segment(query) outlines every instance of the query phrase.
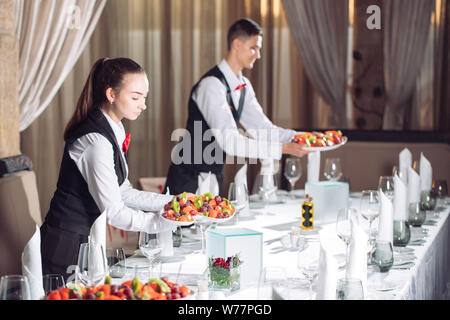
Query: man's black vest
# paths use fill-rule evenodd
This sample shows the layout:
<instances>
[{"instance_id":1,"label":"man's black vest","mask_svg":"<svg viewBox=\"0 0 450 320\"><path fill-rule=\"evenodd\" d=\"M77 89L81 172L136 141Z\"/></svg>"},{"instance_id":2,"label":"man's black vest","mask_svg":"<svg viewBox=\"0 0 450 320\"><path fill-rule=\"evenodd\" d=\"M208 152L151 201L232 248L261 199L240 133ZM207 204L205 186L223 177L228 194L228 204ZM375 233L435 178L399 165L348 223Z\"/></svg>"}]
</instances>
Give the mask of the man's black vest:
<instances>
[{"instance_id":1,"label":"man's black vest","mask_svg":"<svg viewBox=\"0 0 450 320\"><path fill-rule=\"evenodd\" d=\"M230 88L223 74L217 66L215 66L205 74L202 77L194 86L191 91L188 106L188 116L186 128L190 135L191 141L191 151L190 164L184 163L176 165L173 162L169 170L165 190L169 187L171 194L177 194L184 191L195 192L197 187L197 177L200 172L211 172L216 175L220 186L223 178L223 171L226 155L224 151L218 148L207 154L216 159L216 150L222 153L218 158L222 160L218 163L214 162L210 163L205 162L203 155L206 147L215 141L214 135L210 141L204 141L205 132L210 129L202 114L193 98L193 94L196 90L200 82L203 78L212 76L218 78L226 88L226 98L231 110L237 126L239 125L241 115L243 110L246 88L242 88L238 109L234 105ZM201 140L201 154L195 155L194 145ZM201 124L201 132L194 132L195 123ZM180 152L180 158L184 154Z\"/></svg>"},{"instance_id":2,"label":"man's black vest","mask_svg":"<svg viewBox=\"0 0 450 320\"><path fill-rule=\"evenodd\" d=\"M89 133L98 133L103 135L112 144L114 152L114 160L115 170L119 185L124 182L126 173L126 165L121 154L121 149L118 145L114 133L107 120L99 108L95 108L88 116L87 119L80 123L72 132L66 142L61 165L57 184L57 188L51 201L50 208L45 220L50 226L83 235L88 235L92 224L101 213L90 193L87 184L76 165L69 155L69 148L75 140Z\"/></svg>"}]
</instances>

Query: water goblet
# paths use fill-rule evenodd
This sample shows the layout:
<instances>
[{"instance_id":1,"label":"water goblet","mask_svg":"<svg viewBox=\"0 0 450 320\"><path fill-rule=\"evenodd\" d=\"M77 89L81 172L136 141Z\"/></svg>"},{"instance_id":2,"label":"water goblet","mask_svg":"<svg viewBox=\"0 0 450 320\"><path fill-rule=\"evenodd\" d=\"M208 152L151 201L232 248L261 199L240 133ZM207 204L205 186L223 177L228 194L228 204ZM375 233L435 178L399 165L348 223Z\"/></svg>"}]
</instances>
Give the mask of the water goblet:
<instances>
[{"instance_id":1,"label":"water goblet","mask_svg":"<svg viewBox=\"0 0 450 320\"><path fill-rule=\"evenodd\" d=\"M0 300L31 300L31 294L29 282L27 277L22 275L3 275L0 280Z\"/></svg>"},{"instance_id":2,"label":"water goblet","mask_svg":"<svg viewBox=\"0 0 450 320\"><path fill-rule=\"evenodd\" d=\"M80 246L77 265L78 269L77 275L83 284L87 287L96 286L102 282L108 273L108 269L106 260L105 253L102 246L94 241L91 241L87 243L82 243Z\"/></svg>"},{"instance_id":3,"label":"water goblet","mask_svg":"<svg viewBox=\"0 0 450 320\"><path fill-rule=\"evenodd\" d=\"M260 274L258 285L257 300L269 300L273 299L275 291L280 289L286 286L287 274L285 268L276 266L268 266L263 269Z\"/></svg>"},{"instance_id":4,"label":"water goblet","mask_svg":"<svg viewBox=\"0 0 450 320\"><path fill-rule=\"evenodd\" d=\"M238 184L234 182L231 182L229 187L228 194L228 200L234 205L236 212L235 210L235 215L234 219L231 220L233 225L234 224L238 222L239 215L242 210L247 206L248 206L249 201L247 188L245 184Z\"/></svg>"},{"instance_id":5,"label":"water goblet","mask_svg":"<svg viewBox=\"0 0 450 320\"><path fill-rule=\"evenodd\" d=\"M284 174L285 178L289 181L291 187L290 194L290 198L296 198L293 194L295 184L300 178L302 174L302 169L301 162L300 158L294 157L288 157L285 161Z\"/></svg>"},{"instance_id":6,"label":"water goblet","mask_svg":"<svg viewBox=\"0 0 450 320\"><path fill-rule=\"evenodd\" d=\"M375 241L374 249L371 260L373 264L377 267L379 272L383 273L389 271L393 264L394 260L392 243L389 241L379 240Z\"/></svg>"},{"instance_id":7,"label":"water goblet","mask_svg":"<svg viewBox=\"0 0 450 320\"><path fill-rule=\"evenodd\" d=\"M426 219L426 211L421 208L420 202L415 202L413 203L409 203L408 210L408 224L414 227L421 227L425 221Z\"/></svg>"},{"instance_id":8,"label":"water goblet","mask_svg":"<svg viewBox=\"0 0 450 320\"><path fill-rule=\"evenodd\" d=\"M161 255L162 249L159 238L157 233L139 232L139 248L143 255L149 260L150 264L150 273L152 273L154 265L155 260Z\"/></svg>"},{"instance_id":9,"label":"water goblet","mask_svg":"<svg viewBox=\"0 0 450 320\"><path fill-rule=\"evenodd\" d=\"M445 180L434 180L432 184L432 190L437 199L437 204L439 207L446 206L445 199L448 195L448 190L447 181Z\"/></svg>"},{"instance_id":10,"label":"water goblet","mask_svg":"<svg viewBox=\"0 0 450 320\"><path fill-rule=\"evenodd\" d=\"M349 278L342 278L337 281L336 290L336 300L364 300L364 295L362 283L361 279Z\"/></svg>"},{"instance_id":11,"label":"water goblet","mask_svg":"<svg viewBox=\"0 0 450 320\"><path fill-rule=\"evenodd\" d=\"M369 243L371 244L373 243L372 232L372 222L379 216L380 212L380 207L378 191L374 190L363 190L361 196L360 206L360 210L361 216L369 221Z\"/></svg>"},{"instance_id":12,"label":"water goblet","mask_svg":"<svg viewBox=\"0 0 450 320\"><path fill-rule=\"evenodd\" d=\"M109 273L112 278L121 278L125 276L127 264L126 263L126 258L125 253L123 248L107 248L106 251L107 262L109 270Z\"/></svg>"},{"instance_id":13,"label":"water goblet","mask_svg":"<svg viewBox=\"0 0 450 320\"><path fill-rule=\"evenodd\" d=\"M394 197L394 180L392 176L380 176L378 186L378 190L380 190L381 189L386 196L390 201L392 201Z\"/></svg>"},{"instance_id":14,"label":"water goblet","mask_svg":"<svg viewBox=\"0 0 450 320\"><path fill-rule=\"evenodd\" d=\"M310 299L314 298L313 297L313 281L317 278L318 274L319 265L320 249L320 243L319 239L315 238L304 238L302 240L304 244L301 249L299 249L297 256L297 266L300 271L304 277L308 280L309 284L309 291Z\"/></svg>"},{"instance_id":15,"label":"water goblet","mask_svg":"<svg viewBox=\"0 0 450 320\"><path fill-rule=\"evenodd\" d=\"M336 225L336 233L341 240L345 243L346 249L346 261L347 263L348 251L351 238L351 217L356 214L356 210L353 208L346 209L342 208L343 209L340 209L337 216Z\"/></svg>"},{"instance_id":16,"label":"water goblet","mask_svg":"<svg viewBox=\"0 0 450 320\"><path fill-rule=\"evenodd\" d=\"M63 276L60 274L47 274L43 276L43 286L44 292L46 295L50 292L57 289L65 286L65 282Z\"/></svg>"},{"instance_id":17,"label":"water goblet","mask_svg":"<svg viewBox=\"0 0 450 320\"><path fill-rule=\"evenodd\" d=\"M338 181L342 175L342 171L340 159L338 158L327 158L325 162L324 173L324 175L328 180L333 181Z\"/></svg>"}]
</instances>

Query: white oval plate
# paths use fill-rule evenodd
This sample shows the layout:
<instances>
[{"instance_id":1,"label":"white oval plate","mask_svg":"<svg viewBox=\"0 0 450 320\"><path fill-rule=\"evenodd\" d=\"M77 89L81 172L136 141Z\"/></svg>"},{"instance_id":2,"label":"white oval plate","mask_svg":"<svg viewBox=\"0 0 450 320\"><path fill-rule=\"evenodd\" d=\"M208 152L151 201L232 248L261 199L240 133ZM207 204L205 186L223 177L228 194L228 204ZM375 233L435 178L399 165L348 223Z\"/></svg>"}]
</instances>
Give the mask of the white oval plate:
<instances>
[{"instance_id":1,"label":"white oval plate","mask_svg":"<svg viewBox=\"0 0 450 320\"><path fill-rule=\"evenodd\" d=\"M216 223L219 224L229 221L235 217L236 213L232 216L227 218L211 218L200 214L193 217L196 222L200 224Z\"/></svg>"},{"instance_id":2,"label":"white oval plate","mask_svg":"<svg viewBox=\"0 0 450 320\"><path fill-rule=\"evenodd\" d=\"M308 147L304 146L303 149L303 150L310 151L318 151L322 152L325 151L329 151L334 150L345 145L348 140L348 139L345 135L343 138L343 141L339 144L331 146L319 147Z\"/></svg>"},{"instance_id":3,"label":"white oval plate","mask_svg":"<svg viewBox=\"0 0 450 320\"><path fill-rule=\"evenodd\" d=\"M166 222L170 223L177 226L189 226L195 223L193 222L195 221L189 222L177 221L168 219L163 216L162 214L164 213L164 209L163 209L160 211L160 215L162 219Z\"/></svg>"}]
</instances>

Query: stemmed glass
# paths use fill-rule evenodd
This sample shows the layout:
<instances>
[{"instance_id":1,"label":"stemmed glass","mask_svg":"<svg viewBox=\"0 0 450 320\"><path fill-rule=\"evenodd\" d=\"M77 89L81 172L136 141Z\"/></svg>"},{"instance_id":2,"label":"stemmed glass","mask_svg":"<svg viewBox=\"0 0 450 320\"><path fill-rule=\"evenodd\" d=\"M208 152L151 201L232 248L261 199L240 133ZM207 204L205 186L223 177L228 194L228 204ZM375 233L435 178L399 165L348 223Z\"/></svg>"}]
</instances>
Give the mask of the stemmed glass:
<instances>
[{"instance_id":1,"label":"stemmed glass","mask_svg":"<svg viewBox=\"0 0 450 320\"><path fill-rule=\"evenodd\" d=\"M392 176L380 176L378 186L378 190L380 190L381 189L388 199L391 201L394 199L394 180Z\"/></svg>"},{"instance_id":2,"label":"stemmed glass","mask_svg":"<svg viewBox=\"0 0 450 320\"><path fill-rule=\"evenodd\" d=\"M150 273L152 273L154 262L161 254L162 249L159 238L157 233L139 232L139 248L143 255L149 260L150 264Z\"/></svg>"},{"instance_id":3,"label":"stemmed glass","mask_svg":"<svg viewBox=\"0 0 450 320\"><path fill-rule=\"evenodd\" d=\"M285 268L276 266L267 266L261 271L258 285L257 298L259 300L272 300L273 298L275 288L279 289L283 288L286 284L287 278L287 274Z\"/></svg>"},{"instance_id":4,"label":"stemmed glass","mask_svg":"<svg viewBox=\"0 0 450 320\"><path fill-rule=\"evenodd\" d=\"M339 158L327 158L325 164L324 171L324 175L328 180L333 181L337 181L341 178L342 174L342 172L341 163Z\"/></svg>"},{"instance_id":5,"label":"stemmed glass","mask_svg":"<svg viewBox=\"0 0 450 320\"><path fill-rule=\"evenodd\" d=\"M235 218L231 220L235 223L236 223L238 218L238 214L248 205L248 193L247 188L245 184L236 184L235 182L231 182L229 187L228 194L228 199L234 206L236 211L235 212Z\"/></svg>"},{"instance_id":6,"label":"stemmed glass","mask_svg":"<svg viewBox=\"0 0 450 320\"><path fill-rule=\"evenodd\" d=\"M48 274L43 276L43 285L44 293L47 294L52 291L65 286L65 282L63 276L59 274Z\"/></svg>"},{"instance_id":7,"label":"stemmed glass","mask_svg":"<svg viewBox=\"0 0 450 320\"><path fill-rule=\"evenodd\" d=\"M30 287L27 276L17 275L5 275L1 277L0 284L0 300L31 300L31 295Z\"/></svg>"},{"instance_id":8,"label":"stemmed glass","mask_svg":"<svg viewBox=\"0 0 450 320\"><path fill-rule=\"evenodd\" d=\"M336 232L339 238L345 243L346 247L346 263L347 265L348 251L351 238L351 216L356 215L356 211L354 208L344 209L344 208L339 210L337 217L336 224Z\"/></svg>"},{"instance_id":9,"label":"stemmed glass","mask_svg":"<svg viewBox=\"0 0 450 320\"><path fill-rule=\"evenodd\" d=\"M290 194L291 198L296 198L293 194L295 184L300 178L302 174L302 171L301 162L300 158L294 157L289 157L285 159L284 175L289 182L291 186Z\"/></svg>"},{"instance_id":10,"label":"stemmed glass","mask_svg":"<svg viewBox=\"0 0 450 320\"><path fill-rule=\"evenodd\" d=\"M318 275L319 264L320 250L320 243L319 239L315 238L304 238L304 246L298 251L297 258L297 266L301 272L309 282L309 287L310 299L314 298L313 297L313 283L315 279Z\"/></svg>"},{"instance_id":11,"label":"stemmed glass","mask_svg":"<svg viewBox=\"0 0 450 320\"><path fill-rule=\"evenodd\" d=\"M444 206L445 204L445 198L447 197L448 193L448 188L446 180L434 180L432 184L432 191L434 195L437 199L437 205L440 206Z\"/></svg>"},{"instance_id":12,"label":"stemmed glass","mask_svg":"<svg viewBox=\"0 0 450 320\"><path fill-rule=\"evenodd\" d=\"M379 216L380 212L380 205L379 200L378 191L374 190L363 190L362 192L360 204L360 211L362 216L369 221L369 242L371 246L373 241L372 236L372 222Z\"/></svg>"},{"instance_id":13,"label":"stemmed glass","mask_svg":"<svg viewBox=\"0 0 450 320\"><path fill-rule=\"evenodd\" d=\"M82 283L87 287L96 286L102 282L108 273L108 268L107 266L105 254L102 246L94 241L90 241L89 243L82 243L80 246L77 265L78 267L78 276Z\"/></svg>"},{"instance_id":14,"label":"stemmed glass","mask_svg":"<svg viewBox=\"0 0 450 320\"><path fill-rule=\"evenodd\" d=\"M344 278L337 281L336 290L336 300L364 300L364 295L362 283L361 279L348 278Z\"/></svg>"},{"instance_id":15,"label":"stemmed glass","mask_svg":"<svg viewBox=\"0 0 450 320\"><path fill-rule=\"evenodd\" d=\"M126 271L126 258L125 253L123 248L107 248L106 250L107 260L109 271L110 276L113 278L121 278L125 275Z\"/></svg>"}]
</instances>

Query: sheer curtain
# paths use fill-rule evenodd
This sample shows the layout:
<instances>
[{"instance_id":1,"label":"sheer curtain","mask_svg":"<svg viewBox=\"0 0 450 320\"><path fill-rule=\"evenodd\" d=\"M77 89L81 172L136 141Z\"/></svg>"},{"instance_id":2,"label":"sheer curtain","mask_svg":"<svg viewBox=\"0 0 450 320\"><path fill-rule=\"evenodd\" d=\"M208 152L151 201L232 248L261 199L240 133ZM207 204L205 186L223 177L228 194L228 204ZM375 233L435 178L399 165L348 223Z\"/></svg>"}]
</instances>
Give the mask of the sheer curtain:
<instances>
[{"instance_id":1,"label":"sheer curtain","mask_svg":"<svg viewBox=\"0 0 450 320\"><path fill-rule=\"evenodd\" d=\"M26 0L16 0L16 33L19 39L20 53L20 64L19 101L20 108L19 125L20 132L24 130L42 113L52 100L66 77L75 64L88 41L96 25L107 0L50 0L44 1Z\"/></svg>"},{"instance_id":2,"label":"sheer curtain","mask_svg":"<svg viewBox=\"0 0 450 320\"><path fill-rule=\"evenodd\" d=\"M348 15L348 0L317 0L313 1L303 0L282 0L284 5L291 32L299 50L311 82L323 98L332 108L329 118L329 126L344 128L347 127L346 121L345 108L346 66Z\"/></svg>"},{"instance_id":3,"label":"sheer curtain","mask_svg":"<svg viewBox=\"0 0 450 320\"><path fill-rule=\"evenodd\" d=\"M386 0L383 2L384 8L384 63L385 85L387 96L387 103L384 114L383 123L383 129L388 130L400 130L404 129L404 121L406 106L413 93L416 83L424 58L426 45L429 35L431 16L434 5L434 1L413 0Z\"/></svg>"},{"instance_id":4,"label":"sheer curtain","mask_svg":"<svg viewBox=\"0 0 450 320\"><path fill-rule=\"evenodd\" d=\"M170 152L176 142L170 141L173 130L185 127L187 116L187 104L190 91L201 75L221 60L226 52L226 39L228 28L235 20L246 17L252 18L262 26L264 33L262 57L255 65L253 70L243 72L253 84L259 101L269 118L279 125L292 128L315 128L313 112L316 94L306 76L298 51L290 34L281 0L219 0L215 1L207 0L109 0L87 46L50 105L30 127L22 133L21 142L22 151L32 159L37 176L38 185L43 215L47 212L50 200L55 190L64 143L62 138L64 127L72 114L77 100L93 63L97 59L104 56L111 57L127 56L141 64L148 73L150 90L147 100L147 110L135 121L123 121L127 132L132 134L129 158L130 180L133 184L139 177L166 176L170 161ZM241 164L225 166L224 191ZM257 165L250 165L248 171L250 188L253 182L251 177L257 170ZM45 153L41 151L45 146Z\"/></svg>"}]
</instances>

